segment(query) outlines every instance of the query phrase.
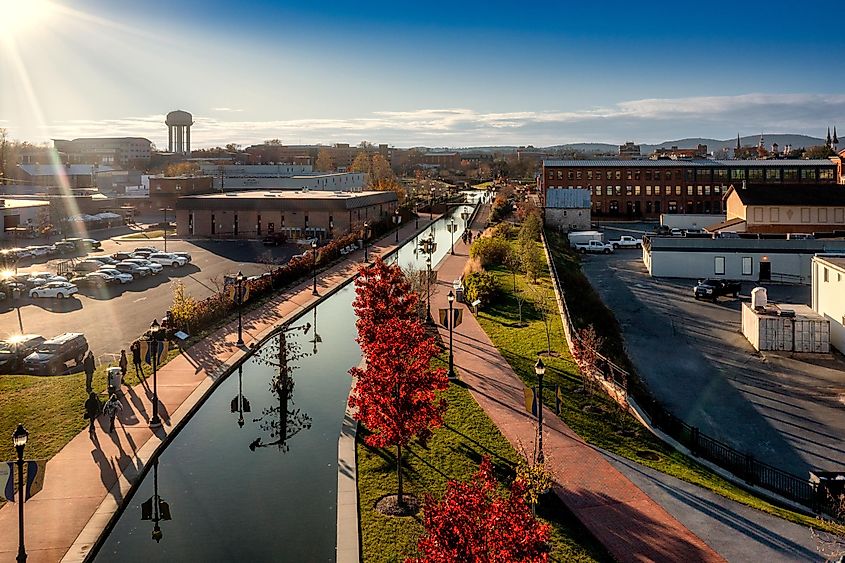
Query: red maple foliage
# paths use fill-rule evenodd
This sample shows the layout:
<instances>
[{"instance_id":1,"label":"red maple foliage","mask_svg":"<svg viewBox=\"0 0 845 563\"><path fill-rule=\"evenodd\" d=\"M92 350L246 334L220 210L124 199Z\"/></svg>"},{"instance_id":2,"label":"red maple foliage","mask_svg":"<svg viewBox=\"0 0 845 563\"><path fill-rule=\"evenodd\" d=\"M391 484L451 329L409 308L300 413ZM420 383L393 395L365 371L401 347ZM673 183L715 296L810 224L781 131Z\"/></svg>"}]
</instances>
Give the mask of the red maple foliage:
<instances>
[{"instance_id":1,"label":"red maple foliage","mask_svg":"<svg viewBox=\"0 0 845 563\"><path fill-rule=\"evenodd\" d=\"M431 361L438 350L433 338L427 336L424 328L417 318L407 319L393 317L373 326L371 332L372 339L363 346L367 367L351 369L350 373L357 379L349 399L349 405L357 409L355 417L364 424L371 433L365 439L367 444L377 447L397 446L397 472L399 484L399 501L402 502L401 456L403 447L414 437L424 441L430 436L432 427L441 425L446 402L438 398L437 391L446 389L449 385L443 368L431 368Z\"/></svg>"},{"instance_id":2,"label":"red maple foliage","mask_svg":"<svg viewBox=\"0 0 845 563\"><path fill-rule=\"evenodd\" d=\"M407 563L538 563L548 561L547 543L550 535L550 525L539 522L534 516L524 497L523 484L517 480L506 493L501 491L497 485L489 458L485 457L478 471L470 482L450 481L441 501L427 495L424 505L424 520L425 532L418 542L420 557L407 559Z\"/></svg>"},{"instance_id":3,"label":"red maple foliage","mask_svg":"<svg viewBox=\"0 0 845 563\"><path fill-rule=\"evenodd\" d=\"M410 282L406 278L398 265L387 264L379 257L370 265L362 267L355 282L357 295L353 304L357 317L358 340L363 348L374 339L374 328L391 318L414 319L418 298L417 294L412 291Z\"/></svg>"}]
</instances>

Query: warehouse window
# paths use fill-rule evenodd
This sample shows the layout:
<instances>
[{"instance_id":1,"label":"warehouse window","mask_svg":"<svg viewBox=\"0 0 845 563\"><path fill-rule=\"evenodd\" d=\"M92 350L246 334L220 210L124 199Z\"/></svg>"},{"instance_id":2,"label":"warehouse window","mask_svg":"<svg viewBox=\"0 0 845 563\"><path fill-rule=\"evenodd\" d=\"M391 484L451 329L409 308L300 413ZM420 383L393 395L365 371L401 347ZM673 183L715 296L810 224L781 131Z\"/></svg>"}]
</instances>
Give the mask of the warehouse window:
<instances>
[{"instance_id":1,"label":"warehouse window","mask_svg":"<svg viewBox=\"0 0 845 563\"><path fill-rule=\"evenodd\" d=\"M823 276L824 281L825 283L829 282L829 271L827 267L824 267Z\"/></svg>"},{"instance_id":2,"label":"warehouse window","mask_svg":"<svg viewBox=\"0 0 845 563\"><path fill-rule=\"evenodd\" d=\"M752 257L742 257L742 275L753 275L753 261Z\"/></svg>"},{"instance_id":3,"label":"warehouse window","mask_svg":"<svg viewBox=\"0 0 845 563\"><path fill-rule=\"evenodd\" d=\"M714 262L714 275L725 275L725 256L716 256Z\"/></svg>"}]
</instances>

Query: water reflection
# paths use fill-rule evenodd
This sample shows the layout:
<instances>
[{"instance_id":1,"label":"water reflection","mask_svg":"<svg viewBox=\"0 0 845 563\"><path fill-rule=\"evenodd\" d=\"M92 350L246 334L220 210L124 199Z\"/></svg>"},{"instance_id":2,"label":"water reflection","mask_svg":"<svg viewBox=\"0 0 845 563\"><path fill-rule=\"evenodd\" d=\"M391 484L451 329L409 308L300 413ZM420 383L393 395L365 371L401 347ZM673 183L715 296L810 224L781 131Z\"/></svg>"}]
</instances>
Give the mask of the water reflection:
<instances>
[{"instance_id":1,"label":"water reflection","mask_svg":"<svg viewBox=\"0 0 845 563\"><path fill-rule=\"evenodd\" d=\"M162 521L168 521L172 519L169 504L162 499L158 493L158 458L153 462L153 481L154 483L153 496L149 499L141 504L141 520L148 520L153 522L153 530L151 536L156 543L159 543L163 537L163 533L159 524Z\"/></svg>"},{"instance_id":2,"label":"water reflection","mask_svg":"<svg viewBox=\"0 0 845 563\"><path fill-rule=\"evenodd\" d=\"M289 451L288 441L300 432L311 428L311 417L298 408L293 408L293 392L295 384L292 374L298 367L293 363L307 356L296 342L287 339L288 330L297 330L299 326L286 330L281 330L277 339L262 347L257 355L257 361L278 369L270 383L270 391L278 398L278 403L264 408L260 417L253 419L263 431L269 433L270 441L264 442L261 435L248 445L251 451L261 448L276 446L278 450L283 453ZM303 332L307 332L311 325L307 325Z\"/></svg>"},{"instance_id":3,"label":"water reflection","mask_svg":"<svg viewBox=\"0 0 845 563\"><path fill-rule=\"evenodd\" d=\"M238 395L231 400L230 411L233 413L237 412L239 415L237 422L238 426L242 428L245 422L243 414L251 412L251 408L249 400L243 395L243 364L239 364L238 369Z\"/></svg>"}]
</instances>

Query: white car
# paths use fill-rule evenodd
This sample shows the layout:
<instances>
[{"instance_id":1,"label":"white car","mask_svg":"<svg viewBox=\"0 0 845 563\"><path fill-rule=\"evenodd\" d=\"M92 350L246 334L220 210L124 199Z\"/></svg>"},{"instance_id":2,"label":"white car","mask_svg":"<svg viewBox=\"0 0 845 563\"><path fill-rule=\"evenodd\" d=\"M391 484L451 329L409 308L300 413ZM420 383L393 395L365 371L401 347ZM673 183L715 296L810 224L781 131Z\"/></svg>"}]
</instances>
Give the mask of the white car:
<instances>
[{"instance_id":1,"label":"white car","mask_svg":"<svg viewBox=\"0 0 845 563\"><path fill-rule=\"evenodd\" d=\"M132 282L134 278L131 273L125 273L113 268L109 267L104 267L97 271L99 273L104 274L108 276L112 279L122 284L124 284Z\"/></svg>"},{"instance_id":2,"label":"white car","mask_svg":"<svg viewBox=\"0 0 845 563\"><path fill-rule=\"evenodd\" d=\"M163 271L163 267L161 264L144 259L140 258L130 258L123 261L133 263L134 263L142 267L146 267L150 269L153 274L158 274Z\"/></svg>"},{"instance_id":3,"label":"white car","mask_svg":"<svg viewBox=\"0 0 845 563\"><path fill-rule=\"evenodd\" d=\"M67 278L63 276L58 276L49 272L35 272L26 280L26 284L30 287L33 288L41 286L49 282L60 282L58 281L68 282Z\"/></svg>"},{"instance_id":4,"label":"white car","mask_svg":"<svg viewBox=\"0 0 845 563\"><path fill-rule=\"evenodd\" d=\"M28 295L32 298L57 298L61 299L69 297L71 295L78 293L78 286L68 282L54 281L56 282L50 282L44 285L31 290Z\"/></svg>"},{"instance_id":5,"label":"white car","mask_svg":"<svg viewBox=\"0 0 845 563\"><path fill-rule=\"evenodd\" d=\"M147 259L151 261L163 265L161 266L180 267L187 264L187 259L173 254L165 253L153 253Z\"/></svg>"},{"instance_id":6,"label":"white car","mask_svg":"<svg viewBox=\"0 0 845 563\"><path fill-rule=\"evenodd\" d=\"M175 256L184 258L186 259L187 263L191 263L192 259L192 257L190 253L181 251L176 251L178 252L172 252L171 254L175 255Z\"/></svg>"},{"instance_id":7,"label":"white car","mask_svg":"<svg viewBox=\"0 0 845 563\"><path fill-rule=\"evenodd\" d=\"M613 240L609 240L608 243L612 245L614 249L625 248L642 248L642 238L638 239L631 236L623 235L619 239Z\"/></svg>"}]
</instances>

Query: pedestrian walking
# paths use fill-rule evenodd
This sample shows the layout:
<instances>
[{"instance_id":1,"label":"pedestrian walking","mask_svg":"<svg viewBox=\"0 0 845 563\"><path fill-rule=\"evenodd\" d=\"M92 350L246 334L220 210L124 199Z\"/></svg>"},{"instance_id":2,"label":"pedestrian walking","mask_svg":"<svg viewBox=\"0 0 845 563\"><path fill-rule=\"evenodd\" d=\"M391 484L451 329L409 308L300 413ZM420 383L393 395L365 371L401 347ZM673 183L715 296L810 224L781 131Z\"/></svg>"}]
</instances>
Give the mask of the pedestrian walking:
<instances>
[{"instance_id":1,"label":"pedestrian walking","mask_svg":"<svg viewBox=\"0 0 845 563\"><path fill-rule=\"evenodd\" d=\"M86 377L86 391L91 392L93 389L93 376L95 369L95 362L94 357L91 351L88 352L83 361L83 367Z\"/></svg>"},{"instance_id":2,"label":"pedestrian walking","mask_svg":"<svg viewBox=\"0 0 845 563\"><path fill-rule=\"evenodd\" d=\"M84 417L85 419L89 420L89 433L93 435L95 432L95 421L100 412L100 402L95 392L91 391L84 405L85 410Z\"/></svg>"},{"instance_id":3,"label":"pedestrian walking","mask_svg":"<svg viewBox=\"0 0 845 563\"><path fill-rule=\"evenodd\" d=\"M119 365L122 375L122 380L127 375L128 362L127 357L125 349L122 349L120 354Z\"/></svg>"},{"instance_id":4,"label":"pedestrian walking","mask_svg":"<svg viewBox=\"0 0 845 563\"><path fill-rule=\"evenodd\" d=\"M108 432L111 433L114 431L115 421L118 411L122 410L122 405L118 399L116 394L112 394L104 406L103 411L109 418L109 422L110 424Z\"/></svg>"},{"instance_id":5,"label":"pedestrian walking","mask_svg":"<svg viewBox=\"0 0 845 563\"><path fill-rule=\"evenodd\" d=\"M133 363L136 373L136 375L139 379L143 377L143 368L141 356L141 348L140 341L137 340L132 343L130 349L132 353Z\"/></svg>"}]
</instances>

